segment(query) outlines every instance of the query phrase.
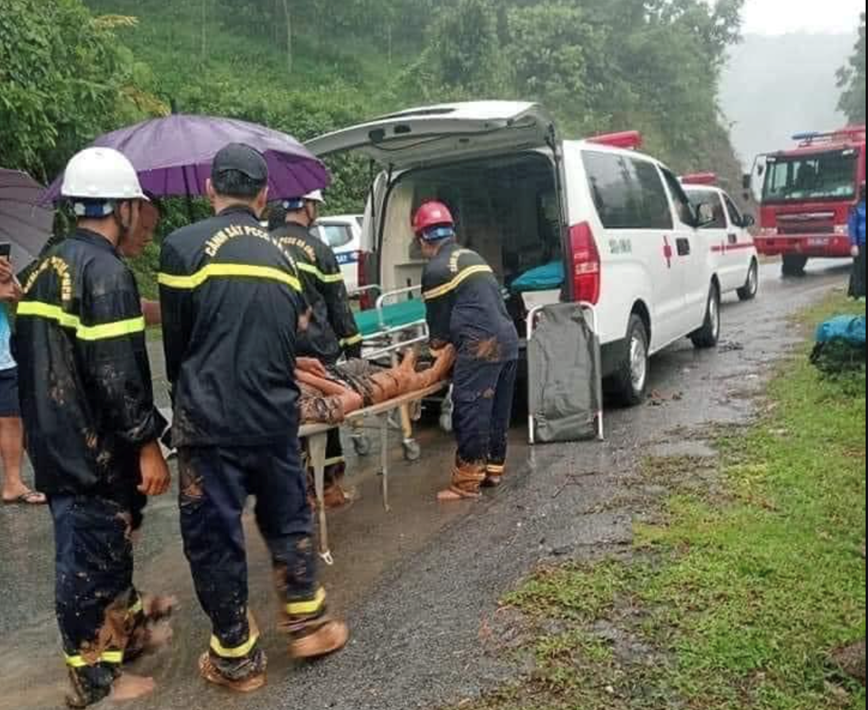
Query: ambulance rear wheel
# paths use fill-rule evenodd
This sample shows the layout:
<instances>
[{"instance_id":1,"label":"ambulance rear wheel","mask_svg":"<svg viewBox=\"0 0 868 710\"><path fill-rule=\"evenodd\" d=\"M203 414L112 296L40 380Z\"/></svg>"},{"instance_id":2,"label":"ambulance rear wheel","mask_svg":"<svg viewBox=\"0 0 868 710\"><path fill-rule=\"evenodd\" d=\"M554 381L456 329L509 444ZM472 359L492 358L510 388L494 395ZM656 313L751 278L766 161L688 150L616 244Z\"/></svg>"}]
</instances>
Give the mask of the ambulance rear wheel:
<instances>
[{"instance_id":1,"label":"ambulance rear wheel","mask_svg":"<svg viewBox=\"0 0 868 710\"><path fill-rule=\"evenodd\" d=\"M690 337L694 345L698 349L711 349L717 347L720 339L722 318L721 317L721 297L720 290L716 282L711 287L708 300L706 315L703 327L693 333Z\"/></svg>"},{"instance_id":2,"label":"ambulance rear wheel","mask_svg":"<svg viewBox=\"0 0 868 710\"><path fill-rule=\"evenodd\" d=\"M751 265L747 280L744 286L736 292L742 302L750 301L755 299L758 293L760 280L759 273L759 264L755 259Z\"/></svg>"},{"instance_id":3,"label":"ambulance rear wheel","mask_svg":"<svg viewBox=\"0 0 868 710\"><path fill-rule=\"evenodd\" d=\"M617 372L612 377L613 392L624 405L629 407L641 405L645 401L650 365L650 338L645 323L638 314L633 314L630 319L626 341L626 352Z\"/></svg>"}]
</instances>

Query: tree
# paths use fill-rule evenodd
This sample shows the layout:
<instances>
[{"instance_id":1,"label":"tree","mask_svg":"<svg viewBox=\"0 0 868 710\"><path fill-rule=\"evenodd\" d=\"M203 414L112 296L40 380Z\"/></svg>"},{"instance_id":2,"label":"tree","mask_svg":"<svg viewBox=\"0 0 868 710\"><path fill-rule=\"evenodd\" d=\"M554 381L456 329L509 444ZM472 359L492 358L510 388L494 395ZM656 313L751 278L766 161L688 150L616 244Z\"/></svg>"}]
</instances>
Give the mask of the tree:
<instances>
[{"instance_id":1,"label":"tree","mask_svg":"<svg viewBox=\"0 0 868 710\"><path fill-rule=\"evenodd\" d=\"M863 124L866 122L866 13L862 12L861 23L859 30L859 37L852 56L847 66L841 68L838 74L838 87L844 90L840 100L839 107L848 117L851 122Z\"/></svg>"},{"instance_id":2,"label":"tree","mask_svg":"<svg viewBox=\"0 0 868 710\"><path fill-rule=\"evenodd\" d=\"M94 18L79 0L0 0L0 126L0 165L25 170L44 181L53 178L72 154L100 133L165 108L146 91L151 78L147 67L135 61L133 54L120 43L114 33L115 28L131 24L127 17Z\"/></svg>"}]
</instances>

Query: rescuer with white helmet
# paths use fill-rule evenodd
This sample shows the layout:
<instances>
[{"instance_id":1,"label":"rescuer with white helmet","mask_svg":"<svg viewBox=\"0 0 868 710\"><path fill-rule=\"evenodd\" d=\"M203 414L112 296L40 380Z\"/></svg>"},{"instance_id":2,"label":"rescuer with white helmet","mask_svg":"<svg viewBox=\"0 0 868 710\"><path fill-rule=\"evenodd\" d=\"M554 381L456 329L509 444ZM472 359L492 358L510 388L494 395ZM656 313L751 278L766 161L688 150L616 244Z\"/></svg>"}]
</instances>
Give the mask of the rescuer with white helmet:
<instances>
[{"instance_id":1,"label":"rescuer with white helmet","mask_svg":"<svg viewBox=\"0 0 868 710\"><path fill-rule=\"evenodd\" d=\"M67 166L61 195L71 203L77 220L75 231L43 256L26 283L17 316L17 341L20 360L22 412L38 490L48 497L56 538L56 611L72 690L66 701L71 708L84 708L110 697L118 701L138 698L153 692L154 680L125 674L122 667L169 635L156 627L171 613L172 599L142 597L134 586L131 534L141 523L145 497L166 494L171 478L158 442L166 423L155 408L145 337L145 324L135 278L121 258L124 241L136 233L142 204L147 201L133 166L120 152L106 148L90 148L76 155Z\"/></svg>"}]
</instances>

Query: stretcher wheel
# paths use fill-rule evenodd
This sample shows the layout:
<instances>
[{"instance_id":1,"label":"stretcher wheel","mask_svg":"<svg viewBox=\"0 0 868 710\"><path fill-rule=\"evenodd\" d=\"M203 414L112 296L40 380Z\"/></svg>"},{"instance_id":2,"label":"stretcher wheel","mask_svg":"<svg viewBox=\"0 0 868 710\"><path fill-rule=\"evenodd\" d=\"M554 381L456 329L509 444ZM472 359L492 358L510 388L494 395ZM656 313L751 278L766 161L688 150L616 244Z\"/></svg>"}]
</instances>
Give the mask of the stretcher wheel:
<instances>
[{"instance_id":1,"label":"stretcher wheel","mask_svg":"<svg viewBox=\"0 0 868 710\"><path fill-rule=\"evenodd\" d=\"M416 462L420 460L422 455L422 451L420 445L414 441L408 441L403 444L405 460L409 462Z\"/></svg>"},{"instance_id":2,"label":"stretcher wheel","mask_svg":"<svg viewBox=\"0 0 868 710\"><path fill-rule=\"evenodd\" d=\"M372 444L370 438L366 436L359 436L352 439L354 449L357 455L361 457L367 457L371 455L372 449Z\"/></svg>"}]
</instances>

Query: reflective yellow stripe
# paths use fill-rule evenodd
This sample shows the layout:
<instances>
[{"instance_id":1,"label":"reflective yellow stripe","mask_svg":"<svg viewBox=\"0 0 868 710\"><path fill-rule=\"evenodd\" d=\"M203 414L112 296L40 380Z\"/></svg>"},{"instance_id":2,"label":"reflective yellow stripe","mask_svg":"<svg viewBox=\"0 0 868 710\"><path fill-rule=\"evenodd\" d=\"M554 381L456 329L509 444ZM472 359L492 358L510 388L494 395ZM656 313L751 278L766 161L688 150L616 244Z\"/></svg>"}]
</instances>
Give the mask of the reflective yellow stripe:
<instances>
[{"instance_id":1,"label":"reflective yellow stripe","mask_svg":"<svg viewBox=\"0 0 868 710\"><path fill-rule=\"evenodd\" d=\"M129 616L135 616L139 614L144 612L144 607L143 602L140 598L129 608L128 613Z\"/></svg>"},{"instance_id":2,"label":"reflective yellow stripe","mask_svg":"<svg viewBox=\"0 0 868 710\"><path fill-rule=\"evenodd\" d=\"M286 605L287 611L289 615L293 617L306 616L310 616L316 614L321 611L325 604L326 598L326 591L321 587L313 601L304 602L292 602Z\"/></svg>"},{"instance_id":3,"label":"reflective yellow stripe","mask_svg":"<svg viewBox=\"0 0 868 710\"><path fill-rule=\"evenodd\" d=\"M113 665L122 665L124 658L124 652L116 651L118 652L106 652L100 655L96 662L92 664L87 662L82 656L66 656L65 659L68 666L75 669L80 669L90 667L102 663Z\"/></svg>"},{"instance_id":4,"label":"reflective yellow stripe","mask_svg":"<svg viewBox=\"0 0 868 710\"><path fill-rule=\"evenodd\" d=\"M450 293L460 286L465 281L472 276L482 274L493 274L493 270L489 266L479 265L480 266L469 267L463 271L450 282L442 286L427 292L423 294L424 300L433 300L444 296Z\"/></svg>"},{"instance_id":5,"label":"reflective yellow stripe","mask_svg":"<svg viewBox=\"0 0 868 710\"><path fill-rule=\"evenodd\" d=\"M239 647L233 649L225 648L216 636L212 636L211 643L211 649L220 657L226 659L239 659L247 657L255 648L259 640L259 634L251 635L250 640L246 643Z\"/></svg>"},{"instance_id":6,"label":"reflective yellow stripe","mask_svg":"<svg viewBox=\"0 0 868 710\"><path fill-rule=\"evenodd\" d=\"M298 262L296 265L299 270L313 275L324 283L328 284L343 283L344 281L343 273L333 274L326 274L315 266L304 262Z\"/></svg>"},{"instance_id":7,"label":"reflective yellow stripe","mask_svg":"<svg viewBox=\"0 0 868 710\"><path fill-rule=\"evenodd\" d=\"M501 474L505 472L505 466L499 466L489 465L487 468L487 472L493 474Z\"/></svg>"},{"instance_id":8,"label":"reflective yellow stripe","mask_svg":"<svg viewBox=\"0 0 868 710\"><path fill-rule=\"evenodd\" d=\"M302 285L298 278L278 268L238 264L212 264L189 276L179 276L162 273L159 274L158 279L159 284L168 288L180 290L193 290L201 286L212 278L251 278L275 281L289 286L298 292L302 292Z\"/></svg>"},{"instance_id":9,"label":"reflective yellow stripe","mask_svg":"<svg viewBox=\"0 0 868 710\"><path fill-rule=\"evenodd\" d=\"M335 457L330 459L326 459L325 466L328 467L334 466L347 463L345 457Z\"/></svg>"},{"instance_id":10,"label":"reflective yellow stripe","mask_svg":"<svg viewBox=\"0 0 868 710\"><path fill-rule=\"evenodd\" d=\"M358 334L344 339L340 341L340 347L347 347L362 343L364 339L362 335Z\"/></svg>"},{"instance_id":11,"label":"reflective yellow stripe","mask_svg":"<svg viewBox=\"0 0 868 710\"><path fill-rule=\"evenodd\" d=\"M61 327L75 330L78 339L86 341L97 341L111 339L145 332L146 326L144 316L116 322L92 326L84 326L79 317L65 312L60 307L40 302L22 302L19 306L17 312L19 316L43 318L57 322Z\"/></svg>"}]
</instances>

